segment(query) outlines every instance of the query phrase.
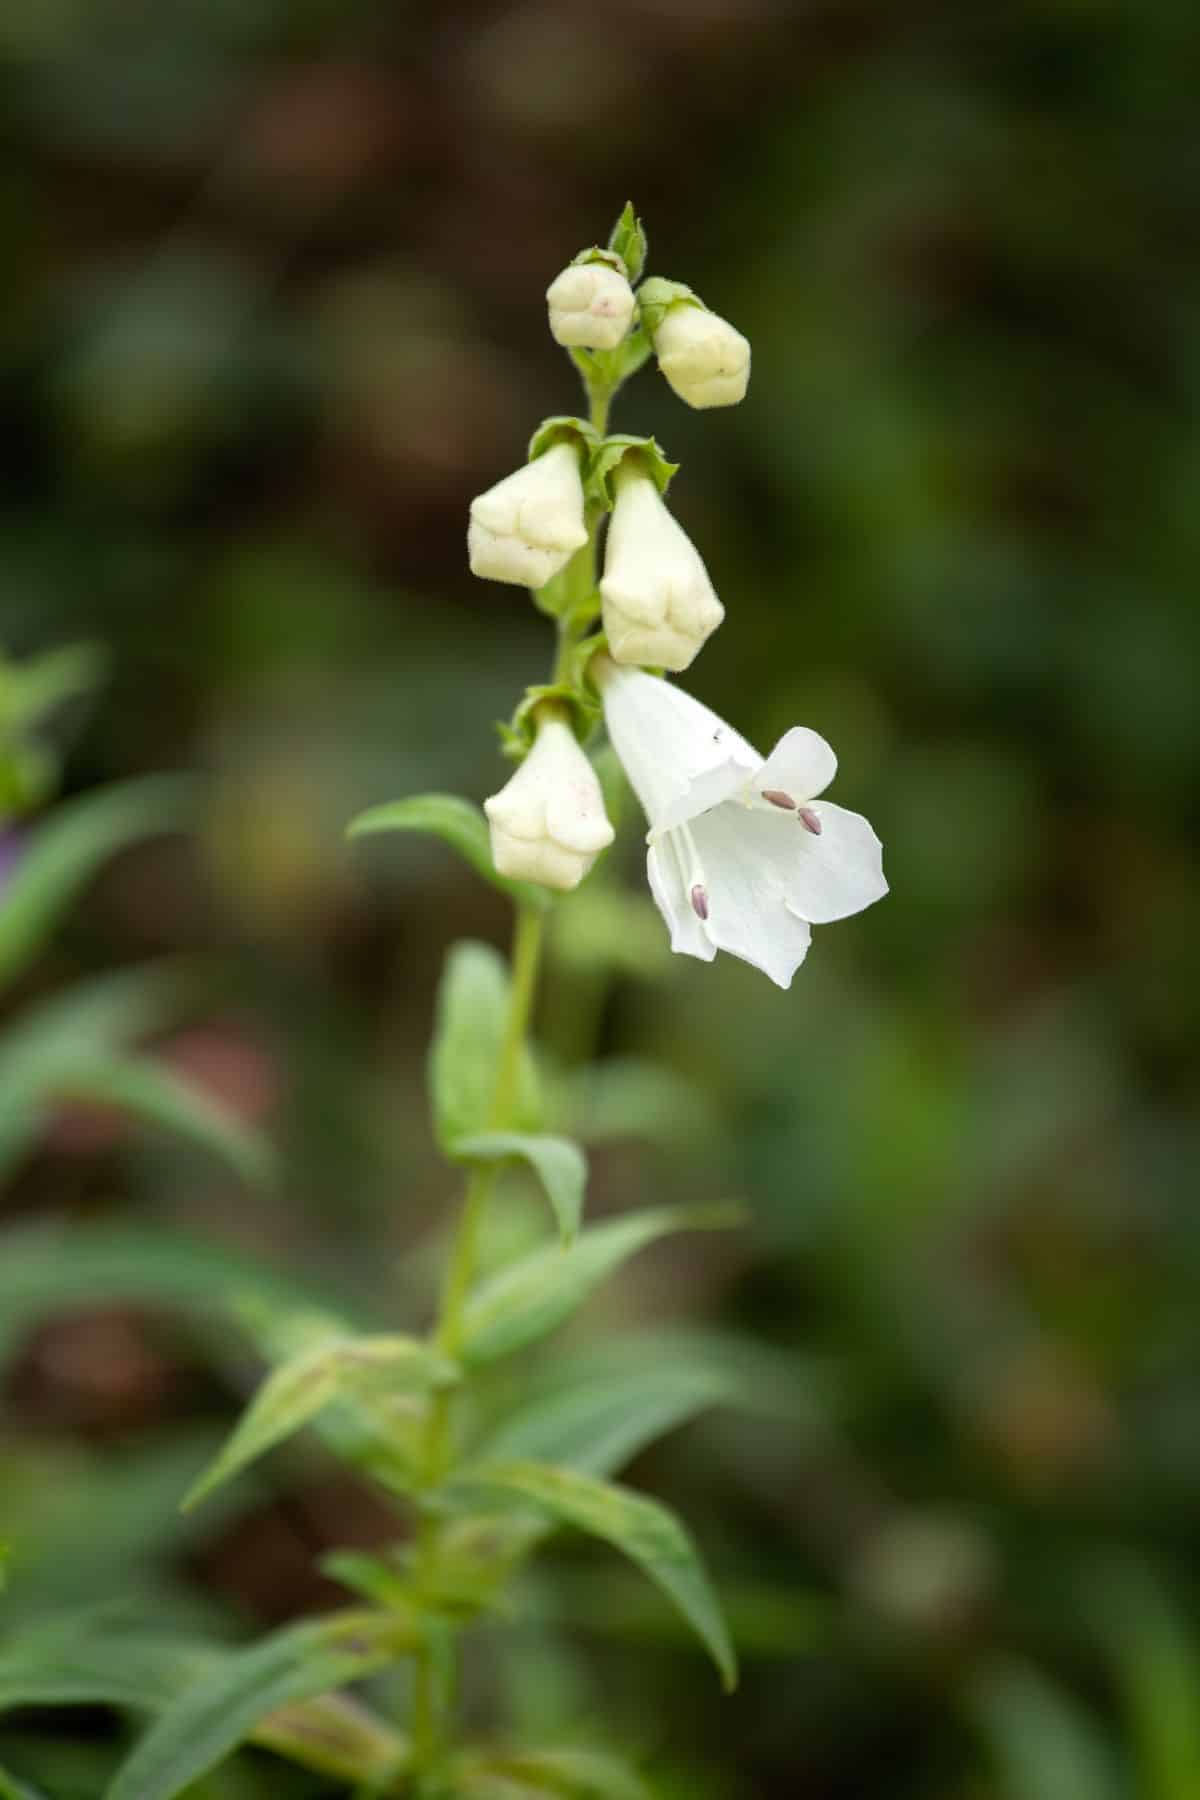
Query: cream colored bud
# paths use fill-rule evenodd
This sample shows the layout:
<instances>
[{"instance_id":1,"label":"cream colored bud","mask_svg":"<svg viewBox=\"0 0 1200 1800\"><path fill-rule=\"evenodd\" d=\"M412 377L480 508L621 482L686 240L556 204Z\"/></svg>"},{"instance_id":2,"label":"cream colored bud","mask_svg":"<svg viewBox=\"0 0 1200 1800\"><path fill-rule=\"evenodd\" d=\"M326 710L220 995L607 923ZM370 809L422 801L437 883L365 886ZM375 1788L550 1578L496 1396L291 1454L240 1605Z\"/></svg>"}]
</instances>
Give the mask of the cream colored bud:
<instances>
[{"instance_id":1,"label":"cream colored bud","mask_svg":"<svg viewBox=\"0 0 1200 1800\"><path fill-rule=\"evenodd\" d=\"M503 789L483 803L489 822L493 861L498 872L508 878L532 881L564 892L575 888L589 872L598 854L613 841L614 831L606 815L601 788L593 768L566 722L551 716L541 723L533 749Z\"/></svg>"},{"instance_id":2,"label":"cream colored bud","mask_svg":"<svg viewBox=\"0 0 1200 1800\"><path fill-rule=\"evenodd\" d=\"M750 373L751 347L747 339L724 319L694 304L686 303L671 305L653 337L660 370L678 397L693 408L700 409L737 404L746 396Z\"/></svg>"},{"instance_id":3,"label":"cream colored bud","mask_svg":"<svg viewBox=\"0 0 1200 1800\"><path fill-rule=\"evenodd\" d=\"M545 585L587 540L579 454L573 445L562 441L471 501L468 545L471 572L478 576L537 589Z\"/></svg>"},{"instance_id":4,"label":"cream colored bud","mask_svg":"<svg viewBox=\"0 0 1200 1800\"><path fill-rule=\"evenodd\" d=\"M604 624L612 659L618 664L648 664L676 671L686 669L725 615L698 551L669 512L652 478L639 473L618 476L618 492L607 536L604 576L600 584Z\"/></svg>"},{"instance_id":5,"label":"cream colored bud","mask_svg":"<svg viewBox=\"0 0 1200 1800\"><path fill-rule=\"evenodd\" d=\"M606 263L570 264L547 289L550 332L561 346L605 350L616 348L627 335L635 309L634 292L625 276Z\"/></svg>"}]
</instances>

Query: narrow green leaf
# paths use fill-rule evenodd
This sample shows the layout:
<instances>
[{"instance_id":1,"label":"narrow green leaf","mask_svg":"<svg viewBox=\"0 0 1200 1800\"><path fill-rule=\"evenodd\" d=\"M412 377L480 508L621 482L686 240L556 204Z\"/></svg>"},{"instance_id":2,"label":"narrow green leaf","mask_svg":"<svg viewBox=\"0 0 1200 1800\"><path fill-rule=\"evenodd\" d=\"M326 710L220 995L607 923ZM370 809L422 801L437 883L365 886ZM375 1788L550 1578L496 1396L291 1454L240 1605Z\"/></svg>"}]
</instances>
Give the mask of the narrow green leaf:
<instances>
[{"instance_id":1,"label":"narrow green leaf","mask_svg":"<svg viewBox=\"0 0 1200 1800\"><path fill-rule=\"evenodd\" d=\"M277 1314L334 1310L330 1297L240 1255L204 1240L167 1232L142 1232L124 1227L36 1228L7 1231L0 1263L0 1365L26 1331L46 1313L86 1304L126 1302L183 1308L210 1316L223 1303L231 1312L250 1295Z\"/></svg>"},{"instance_id":2,"label":"narrow green leaf","mask_svg":"<svg viewBox=\"0 0 1200 1800\"><path fill-rule=\"evenodd\" d=\"M0 1712L21 1707L105 1706L137 1713L160 1713L198 1682L210 1680L238 1650L127 1626L109 1610L92 1619L81 1618L77 1609L10 1640L0 1658ZM307 1767L357 1780L397 1767L406 1750L405 1741L352 1698L329 1694L290 1703L266 1715L252 1730L253 1741Z\"/></svg>"},{"instance_id":3,"label":"narrow green leaf","mask_svg":"<svg viewBox=\"0 0 1200 1800\"><path fill-rule=\"evenodd\" d=\"M463 1361L477 1364L501 1356L550 1332L623 1262L656 1239L679 1230L726 1227L737 1222L739 1213L730 1207L679 1207L650 1209L585 1229L571 1247L544 1246L504 1268L476 1289L465 1306L460 1346Z\"/></svg>"},{"instance_id":4,"label":"narrow green leaf","mask_svg":"<svg viewBox=\"0 0 1200 1800\"><path fill-rule=\"evenodd\" d=\"M120 1108L142 1120L187 1138L226 1161L244 1181L260 1186L270 1180L274 1171L273 1154L267 1140L166 1065L147 1058L128 1056L120 1058L86 1058L60 1065L48 1085L51 1098L79 1100Z\"/></svg>"},{"instance_id":5,"label":"narrow green leaf","mask_svg":"<svg viewBox=\"0 0 1200 1800\"><path fill-rule=\"evenodd\" d=\"M651 1442L715 1404L736 1399L737 1381L728 1370L649 1362L637 1371L622 1371L538 1394L522 1403L486 1440L480 1453L489 1458L521 1458L563 1465L598 1476L613 1474Z\"/></svg>"},{"instance_id":6,"label":"narrow green leaf","mask_svg":"<svg viewBox=\"0 0 1200 1800\"><path fill-rule=\"evenodd\" d=\"M421 1390L456 1379L455 1365L420 1340L396 1334L334 1340L305 1353L271 1372L217 1458L193 1485L183 1503L186 1510L261 1455L307 1423L333 1399L379 1396L381 1392Z\"/></svg>"},{"instance_id":7,"label":"narrow green leaf","mask_svg":"<svg viewBox=\"0 0 1200 1800\"><path fill-rule=\"evenodd\" d=\"M342 1687L414 1649L418 1637L411 1619L365 1611L345 1613L285 1628L245 1650L231 1653L212 1674L191 1685L156 1721L119 1770L105 1800L171 1800L245 1741L266 1717L284 1707Z\"/></svg>"},{"instance_id":8,"label":"narrow green leaf","mask_svg":"<svg viewBox=\"0 0 1200 1800\"><path fill-rule=\"evenodd\" d=\"M586 1158L577 1144L562 1137L504 1132L486 1132L472 1135L456 1142L455 1156L474 1161L502 1161L514 1158L527 1162L540 1181L550 1202L562 1241L569 1244L577 1235L582 1215L587 1175Z\"/></svg>"},{"instance_id":9,"label":"narrow green leaf","mask_svg":"<svg viewBox=\"0 0 1200 1800\"><path fill-rule=\"evenodd\" d=\"M509 993L509 974L506 962L493 947L469 939L455 944L449 952L439 990L435 1033L429 1061L430 1087L435 1129L440 1143L451 1155L461 1139L487 1130L506 1025ZM540 1122L536 1075L528 1053L522 1061L514 1126L521 1131L536 1131Z\"/></svg>"},{"instance_id":10,"label":"narrow green leaf","mask_svg":"<svg viewBox=\"0 0 1200 1800\"><path fill-rule=\"evenodd\" d=\"M995 1661L982 1667L970 1683L969 1710L991 1746L1008 1800L1120 1800L1122 1789L1113 1752L1100 1723L1079 1703L1034 1668L1015 1661Z\"/></svg>"},{"instance_id":11,"label":"narrow green leaf","mask_svg":"<svg viewBox=\"0 0 1200 1800\"><path fill-rule=\"evenodd\" d=\"M0 907L0 987L8 983L30 962L50 936L64 911L102 862L122 848L151 833L176 829L186 820L190 784L177 778L155 777L94 792L60 806L33 832L8 880Z\"/></svg>"},{"instance_id":12,"label":"narrow green leaf","mask_svg":"<svg viewBox=\"0 0 1200 1800\"><path fill-rule=\"evenodd\" d=\"M458 853L479 875L516 903L544 910L550 903L549 891L539 885L509 880L497 873L492 859L488 827L482 809L464 798L453 794L428 793L370 807L351 821L346 832L351 839L398 831L425 833L439 838Z\"/></svg>"},{"instance_id":13,"label":"narrow green leaf","mask_svg":"<svg viewBox=\"0 0 1200 1800\"><path fill-rule=\"evenodd\" d=\"M527 1460L476 1464L456 1474L450 1490L500 1495L534 1506L556 1520L608 1541L635 1562L671 1599L711 1653L728 1690L736 1684L736 1661L723 1616L697 1550L686 1530L671 1511L658 1502L630 1490L574 1471Z\"/></svg>"},{"instance_id":14,"label":"narrow green leaf","mask_svg":"<svg viewBox=\"0 0 1200 1800\"><path fill-rule=\"evenodd\" d=\"M19 1779L0 1766L0 1800L48 1800L47 1796L29 1784Z\"/></svg>"},{"instance_id":15,"label":"narrow green leaf","mask_svg":"<svg viewBox=\"0 0 1200 1800\"><path fill-rule=\"evenodd\" d=\"M0 1174L6 1173L33 1144L44 1127L52 1099L56 1072L87 1058L101 1059L172 1023L197 996L203 965L191 959L173 958L148 967L123 970L89 980L24 1011L6 1026L0 1050Z\"/></svg>"},{"instance_id":16,"label":"narrow green leaf","mask_svg":"<svg viewBox=\"0 0 1200 1800\"><path fill-rule=\"evenodd\" d=\"M455 1792L465 1800L510 1800L517 1796L559 1796L563 1800L651 1800L650 1789L628 1762L610 1753L589 1748L556 1747L536 1749L467 1752L454 1762Z\"/></svg>"}]
</instances>

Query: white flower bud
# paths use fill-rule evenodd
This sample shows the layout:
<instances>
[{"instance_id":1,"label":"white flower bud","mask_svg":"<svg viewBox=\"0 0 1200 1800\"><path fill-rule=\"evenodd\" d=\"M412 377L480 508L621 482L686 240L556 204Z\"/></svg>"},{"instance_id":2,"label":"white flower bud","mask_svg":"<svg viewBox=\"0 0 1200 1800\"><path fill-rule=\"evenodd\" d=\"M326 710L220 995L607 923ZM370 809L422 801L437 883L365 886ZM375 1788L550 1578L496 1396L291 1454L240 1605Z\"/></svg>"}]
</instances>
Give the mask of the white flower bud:
<instances>
[{"instance_id":1,"label":"white flower bud","mask_svg":"<svg viewBox=\"0 0 1200 1800\"><path fill-rule=\"evenodd\" d=\"M602 791L594 770L567 723L553 715L542 720L533 749L503 789L483 803L489 821L493 861L498 872L506 877L536 882L565 892L575 888L590 870L598 854L613 841L614 832L605 812Z\"/></svg>"},{"instance_id":2,"label":"white flower bud","mask_svg":"<svg viewBox=\"0 0 1200 1800\"><path fill-rule=\"evenodd\" d=\"M750 377L751 347L747 339L723 318L692 303L671 305L654 335L654 345L660 370L678 397L693 408L700 409L737 404L744 398Z\"/></svg>"},{"instance_id":3,"label":"white flower bud","mask_svg":"<svg viewBox=\"0 0 1200 1800\"><path fill-rule=\"evenodd\" d=\"M547 289L550 332L561 346L605 350L616 348L627 335L635 309L634 293L626 277L606 263L570 264Z\"/></svg>"},{"instance_id":4,"label":"white flower bud","mask_svg":"<svg viewBox=\"0 0 1200 1800\"><path fill-rule=\"evenodd\" d=\"M573 444L560 442L474 499L471 503L468 548L471 572L478 576L538 589L546 584L587 540L579 456Z\"/></svg>"},{"instance_id":5,"label":"white flower bud","mask_svg":"<svg viewBox=\"0 0 1200 1800\"><path fill-rule=\"evenodd\" d=\"M604 577L599 585L611 659L621 664L649 664L675 671L686 669L725 615L698 552L666 507L653 480L640 472L618 476L618 492L607 536Z\"/></svg>"}]
</instances>

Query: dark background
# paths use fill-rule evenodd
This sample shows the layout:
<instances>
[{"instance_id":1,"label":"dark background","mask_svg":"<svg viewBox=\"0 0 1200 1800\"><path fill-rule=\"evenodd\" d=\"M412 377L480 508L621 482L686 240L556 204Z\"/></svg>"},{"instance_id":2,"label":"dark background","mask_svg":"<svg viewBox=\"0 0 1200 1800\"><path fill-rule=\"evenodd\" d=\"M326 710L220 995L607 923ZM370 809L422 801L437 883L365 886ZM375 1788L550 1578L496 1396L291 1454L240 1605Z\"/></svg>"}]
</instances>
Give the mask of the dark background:
<instances>
[{"instance_id":1,"label":"dark background","mask_svg":"<svg viewBox=\"0 0 1200 1800\"><path fill-rule=\"evenodd\" d=\"M682 466L671 504L703 553L729 616L686 684L765 748L794 721L828 735L842 759L835 798L870 815L884 840L893 896L860 919L824 930L788 995L742 964L672 959L643 890L637 819L625 818L622 888L565 907L543 1029L566 1070L595 1050L617 1073L592 1104L592 1215L668 1197L742 1198L749 1227L651 1254L592 1307L577 1337L666 1316L732 1329L788 1364L809 1398L789 1428L726 1411L687 1427L631 1472L690 1518L728 1602L747 1668L732 1702L634 1578L566 1543L548 1639L518 1628L478 1654L473 1706L531 1728L607 1718L670 1794L851 1800L1195 1800L1200 1791L1200 1599L1193 1572L1200 1466L1196 1114L1200 891L1196 863L1200 314L1200 34L1188 0L1014 0L1006 6L689 0L436 9L335 0L10 0L1 13L0 640L15 655L86 637L111 653L105 687L59 721L67 792L151 769L199 768L210 779L199 838L146 845L93 886L28 991L175 949L215 952L208 1000L163 1052L278 1139L286 1170L277 1195L250 1197L205 1159L95 1117L65 1118L5 1198L8 1215L178 1225L289 1267L335 1272L419 1327L453 1187L426 1126L422 1062L443 950L463 933L505 942L503 905L441 849L412 838L347 852L344 821L370 802L436 787L482 797L503 780L492 725L548 664L548 631L518 590L471 581L463 547L468 500L517 464L539 417L577 407L575 376L544 330L545 285L632 197L649 226L651 271L688 282L753 340L754 381L738 410L691 414L649 370L621 397L617 428L654 432ZM238 1397L193 1334L100 1295L28 1336L7 1376L0 1442L0 1524L61 1602L151 1583L174 1608L248 1629L332 1598L311 1570L322 1547L377 1537L382 1523L354 1482L299 1452L183 1528L174 1504ZM97 1793L115 1729L102 1715L11 1721L0 1748L66 1800ZM203 1790L233 1797L318 1791L253 1756Z\"/></svg>"}]
</instances>

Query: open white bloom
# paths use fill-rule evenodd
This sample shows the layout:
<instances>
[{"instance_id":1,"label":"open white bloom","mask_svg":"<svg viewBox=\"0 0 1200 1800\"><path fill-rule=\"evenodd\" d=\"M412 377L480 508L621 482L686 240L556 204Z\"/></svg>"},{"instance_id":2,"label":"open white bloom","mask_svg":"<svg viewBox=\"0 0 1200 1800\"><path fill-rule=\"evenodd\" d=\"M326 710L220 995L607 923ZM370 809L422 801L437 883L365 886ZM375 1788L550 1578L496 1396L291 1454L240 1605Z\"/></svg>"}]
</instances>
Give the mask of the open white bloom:
<instances>
[{"instance_id":1,"label":"open white bloom","mask_svg":"<svg viewBox=\"0 0 1200 1800\"><path fill-rule=\"evenodd\" d=\"M818 798L836 772L836 756L822 737L803 726L788 730L767 759L711 710L675 686L658 678L599 659L592 667L602 691L608 733L649 820L648 874L651 890L670 931L672 950L710 961L721 948L751 963L785 989L809 948L810 928L858 912L886 894L879 840L864 817Z\"/></svg>"},{"instance_id":2,"label":"open white bloom","mask_svg":"<svg viewBox=\"0 0 1200 1800\"><path fill-rule=\"evenodd\" d=\"M750 376L751 347L748 340L725 319L690 302L671 305L654 335L654 346L661 372L679 398L695 409L734 405L744 399Z\"/></svg>"},{"instance_id":3,"label":"open white bloom","mask_svg":"<svg viewBox=\"0 0 1200 1800\"><path fill-rule=\"evenodd\" d=\"M724 610L713 589L704 562L688 537L669 512L653 479L637 470L619 474L617 496L607 535L604 575L600 583L604 627L613 661L626 664L652 664L678 672L688 667L700 648L724 618Z\"/></svg>"},{"instance_id":4,"label":"open white bloom","mask_svg":"<svg viewBox=\"0 0 1200 1800\"><path fill-rule=\"evenodd\" d=\"M537 589L545 585L587 540L579 453L571 443L560 442L471 501L468 540L469 562L474 575Z\"/></svg>"},{"instance_id":5,"label":"open white bloom","mask_svg":"<svg viewBox=\"0 0 1200 1800\"><path fill-rule=\"evenodd\" d=\"M627 335L635 309L634 293L626 277L607 263L571 264L558 275L546 292L552 337L562 346L606 350L616 348Z\"/></svg>"},{"instance_id":6,"label":"open white bloom","mask_svg":"<svg viewBox=\"0 0 1200 1800\"><path fill-rule=\"evenodd\" d=\"M602 793L595 771L566 722L551 715L542 720L533 749L500 792L483 803L489 822L493 861L499 874L566 891L575 888L591 868L597 855L612 842L615 833L606 815Z\"/></svg>"}]
</instances>

